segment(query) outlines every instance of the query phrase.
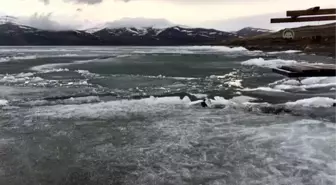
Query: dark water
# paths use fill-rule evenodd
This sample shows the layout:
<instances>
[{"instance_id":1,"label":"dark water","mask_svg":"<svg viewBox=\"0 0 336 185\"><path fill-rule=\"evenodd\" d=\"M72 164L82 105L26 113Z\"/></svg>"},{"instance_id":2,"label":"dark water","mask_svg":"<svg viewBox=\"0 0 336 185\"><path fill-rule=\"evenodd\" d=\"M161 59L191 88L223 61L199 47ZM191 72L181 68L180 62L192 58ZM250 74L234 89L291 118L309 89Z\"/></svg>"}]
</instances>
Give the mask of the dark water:
<instances>
[{"instance_id":1,"label":"dark water","mask_svg":"<svg viewBox=\"0 0 336 185\"><path fill-rule=\"evenodd\" d=\"M213 47L0 47L0 184L9 185L134 185L169 184L216 185L223 184L234 185L255 184L266 185L335 184L336 169L335 102L336 78L331 77L309 78L302 79L301 85L295 80L287 79L271 72L271 67L299 62L320 63L335 63L334 59L328 57L308 55L291 51L271 53L245 50L241 48ZM200 104L205 97L209 107L203 108Z\"/></svg>"}]
</instances>

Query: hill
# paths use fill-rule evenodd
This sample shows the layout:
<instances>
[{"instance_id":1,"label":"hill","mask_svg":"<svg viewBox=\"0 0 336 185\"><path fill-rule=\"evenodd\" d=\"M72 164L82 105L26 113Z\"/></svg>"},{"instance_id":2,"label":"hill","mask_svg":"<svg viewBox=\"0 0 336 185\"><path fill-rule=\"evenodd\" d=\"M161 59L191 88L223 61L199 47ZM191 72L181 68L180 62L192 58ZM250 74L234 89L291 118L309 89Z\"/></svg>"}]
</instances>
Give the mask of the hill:
<instances>
[{"instance_id":1,"label":"hill","mask_svg":"<svg viewBox=\"0 0 336 185\"><path fill-rule=\"evenodd\" d=\"M302 50L308 52L326 55L335 56L335 41L336 23L330 23L332 24L327 24L315 26L307 26L292 28L295 34L294 39L283 39L282 34L283 30L271 33L266 33L254 36L243 38L234 39L230 41L223 41L222 44L232 46L242 46L248 49L255 50L271 51L288 50Z\"/></svg>"}]
</instances>

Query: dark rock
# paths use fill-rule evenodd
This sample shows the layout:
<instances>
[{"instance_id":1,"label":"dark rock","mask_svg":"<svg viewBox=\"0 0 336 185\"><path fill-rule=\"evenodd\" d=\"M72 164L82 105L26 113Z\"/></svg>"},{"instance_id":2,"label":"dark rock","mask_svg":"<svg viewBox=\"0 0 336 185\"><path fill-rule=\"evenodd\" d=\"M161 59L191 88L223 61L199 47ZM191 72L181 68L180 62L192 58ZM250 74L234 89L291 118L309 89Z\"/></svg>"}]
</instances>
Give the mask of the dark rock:
<instances>
[{"instance_id":1,"label":"dark rock","mask_svg":"<svg viewBox=\"0 0 336 185\"><path fill-rule=\"evenodd\" d=\"M205 101L204 99L202 103L201 101L201 106L204 107L208 107L208 106Z\"/></svg>"}]
</instances>

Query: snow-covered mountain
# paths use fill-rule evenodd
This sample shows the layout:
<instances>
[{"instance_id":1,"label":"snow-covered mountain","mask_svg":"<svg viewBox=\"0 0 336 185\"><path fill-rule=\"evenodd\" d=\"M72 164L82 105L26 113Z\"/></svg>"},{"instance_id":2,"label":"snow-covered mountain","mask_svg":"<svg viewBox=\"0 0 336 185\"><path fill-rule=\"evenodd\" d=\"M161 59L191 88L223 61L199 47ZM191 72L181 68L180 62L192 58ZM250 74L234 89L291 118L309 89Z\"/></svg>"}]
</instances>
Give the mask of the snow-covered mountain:
<instances>
[{"instance_id":1,"label":"snow-covered mountain","mask_svg":"<svg viewBox=\"0 0 336 185\"><path fill-rule=\"evenodd\" d=\"M92 33L94 35L105 40L109 43L117 43L122 45L126 44L145 45L177 45L200 44L210 43L212 42L231 39L237 37L234 33L226 32L221 31L212 29L190 28L179 26L173 26L165 28L145 27L139 28L133 27L111 28L105 28Z\"/></svg>"},{"instance_id":2,"label":"snow-covered mountain","mask_svg":"<svg viewBox=\"0 0 336 185\"><path fill-rule=\"evenodd\" d=\"M27 33L29 32L33 32L37 31L37 29L29 26L23 25L20 22L16 17L10 16L0 16L0 33L15 34L19 32L23 33L23 32Z\"/></svg>"},{"instance_id":3,"label":"snow-covered mountain","mask_svg":"<svg viewBox=\"0 0 336 185\"><path fill-rule=\"evenodd\" d=\"M112 36L149 36L153 37L158 36L158 37L163 36L169 36L174 34L178 34L186 36L190 36L194 37L198 36L210 38L221 36L232 36L237 35L234 33L221 31L213 29L193 28L184 27L180 26L174 26L170 27L163 28L149 27L142 27L136 28L138 27L131 27L109 28L104 28L100 30L91 31L83 30L89 33L96 34L101 34L103 33Z\"/></svg>"},{"instance_id":4,"label":"snow-covered mountain","mask_svg":"<svg viewBox=\"0 0 336 185\"><path fill-rule=\"evenodd\" d=\"M170 22L164 19L155 19L135 18L122 18L124 19L116 20L116 21L97 24L93 26L84 28L85 29L79 29L86 32L91 33L97 32L104 29L109 30L114 30L118 32L121 30L128 31L133 32L131 31L136 31L143 34L150 30L154 30L158 31L171 27L179 26L178 27L188 28L188 26L176 24Z\"/></svg>"},{"instance_id":5,"label":"snow-covered mountain","mask_svg":"<svg viewBox=\"0 0 336 185\"><path fill-rule=\"evenodd\" d=\"M176 26L176 24L172 23L165 19L157 19L139 18L124 18L110 22L102 23L97 24L97 25L82 29L80 30L83 30L89 33L93 33L103 29L108 29L127 28L136 28L140 29L145 28L155 28L160 29L169 27Z\"/></svg>"},{"instance_id":6,"label":"snow-covered mountain","mask_svg":"<svg viewBox=\"0 0 336 185\"><path fill-rule=\"evenodd\" d=\"M243 37L249 37L263 34L268 33L274 32L271 30L259 28L247 27L246 27L242 29L241 29L236 32L235 32L238 36Z\"/></svg>"},{"instance_id":7,"label":"snow-covered mountain","mask_svg":"<svg viewBox=\"0 0 336 185\"><path fill-rule=\"evenodd\" d=\"M1 19L0 26L0 45L180 45L207 44L220 41L232 39L237 37L235 33L221 31L213 29L191 28L184 26L170 26L170 23L160 20L154 21L153 23L144 21L136 26L128 26L134 19L126 24L127 21L123 21L123 25L119 22L109 23L104 24L103 27L92 29L78 30L56 31L44 30L20 24L16 19L11 20L6 17ZM141 26L148 26L146 27L139 27Z\"/></svg>"},{"instance_id":8,"label":"snow-covered mountain","mask_svg":"<svg viewBox=\"0 0 336 185\"><path fill-rule=\"evenodd\" d=\"M181 26L175 25L163 19L127 18L112 22L102 24L90 29L59 31L53 31L40 29L29 26L23 25L14 17L0 17L0 45L192 45L196 44L198 45L216 43L231 40L243 36L252 36L270 31L270 30L251 28L245 28L236 32L227 32L213 29L197 28L193 28L185 26Z\"/></svg>"}]
</instances>

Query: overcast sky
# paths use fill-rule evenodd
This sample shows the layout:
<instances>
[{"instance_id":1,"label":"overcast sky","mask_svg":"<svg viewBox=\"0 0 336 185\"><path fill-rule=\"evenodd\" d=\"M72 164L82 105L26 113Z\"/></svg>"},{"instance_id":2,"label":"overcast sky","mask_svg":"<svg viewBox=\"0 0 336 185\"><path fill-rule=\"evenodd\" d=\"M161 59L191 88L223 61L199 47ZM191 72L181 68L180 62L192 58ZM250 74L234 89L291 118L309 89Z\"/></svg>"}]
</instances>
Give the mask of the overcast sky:
<instances>
[{"instance_id":1,"label":"overcast sky","mask_svg":"<svg viewBox=\"0 0 336 185\"><path fill-rule=\"evenodd\" d=\"M0 0L0 13L3 14L24 17L31 22L35 22L35 24L56 24L51 26L62 27L70 26L77 27L83 24L90 25L103 22L110 22L127 17L133 18L138 17L148 18L165 19L173 23L185 25L214 27L222 29L233 29L246 25L260 27L271 27L275 25L269 25L269 19L274 15L285 16L285 10L310 8L317 5L323 8L332 7L336 6L336 0L235 0Z\"/></svg>"}]
</instances>

